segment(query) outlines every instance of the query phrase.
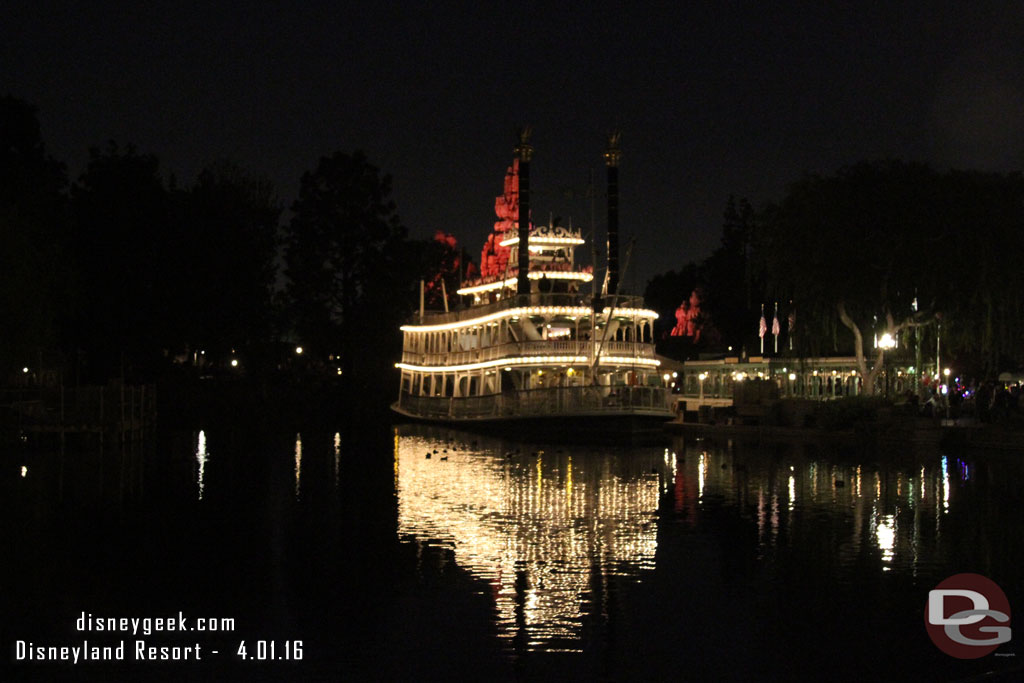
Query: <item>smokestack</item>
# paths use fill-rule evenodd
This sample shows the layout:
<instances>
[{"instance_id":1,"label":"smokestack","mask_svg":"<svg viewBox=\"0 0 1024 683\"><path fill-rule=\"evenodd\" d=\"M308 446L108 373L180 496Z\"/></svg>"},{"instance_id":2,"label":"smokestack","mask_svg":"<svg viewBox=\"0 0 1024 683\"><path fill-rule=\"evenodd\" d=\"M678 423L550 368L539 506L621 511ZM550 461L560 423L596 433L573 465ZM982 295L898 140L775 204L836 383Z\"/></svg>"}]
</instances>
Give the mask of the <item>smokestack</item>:
<instances>
[{"instance_id":1,"label":"smokestack","mask_svg":"<svg viewBox=\"0 0 1024 683\"><path fill-rule=\"evenodd\" d=\"M530 290L528 274L529 266L530 197L529 176L530 162L533 153L533 149L529 142L531 131L529 127L518 130L518 142L514 150L519 160L519 171L518 252L518 269L517 294L528 294Z\"/></svg>"},{"instance_id":2,"label":"smokestack","mask_svg":"<svg viewBox=\"0 0 1024 683\"><path fill-rule=\"evenodd\" d=\"M617 130L608 135L608 143L604 156L607 168L608 192L608 241L607 245L608 289L608 294L613 295L617 293L619 281L618 200L618 166L621 155L619 144L621 134Z\"/></svg>"}]
</instances>

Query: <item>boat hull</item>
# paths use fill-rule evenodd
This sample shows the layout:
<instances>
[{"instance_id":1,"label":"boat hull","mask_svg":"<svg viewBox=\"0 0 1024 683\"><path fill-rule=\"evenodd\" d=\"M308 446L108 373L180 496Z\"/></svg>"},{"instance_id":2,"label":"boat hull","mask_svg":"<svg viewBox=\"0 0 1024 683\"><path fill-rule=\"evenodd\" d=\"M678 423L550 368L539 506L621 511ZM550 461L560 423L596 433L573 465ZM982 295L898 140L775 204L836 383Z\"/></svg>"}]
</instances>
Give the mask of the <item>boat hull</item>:
<instances>
[{"instance_id":1,"label":"boat hull","mask_svg":"<svg viewBox=\"0 0 1024 683\"><path fill-rule=\"evenodd\" d=\"M455 417L439 415L422 415L411 412L394 403L391 408L397 415L410 421L444 425L521 440L535 440L573 442L635 443L665 440L664 424L674 416L668 411L649 410L635 410L615 412L603 411L584 411L536 415L516 415L497 418L493 417Z\"/></svg>"}]
</instances>

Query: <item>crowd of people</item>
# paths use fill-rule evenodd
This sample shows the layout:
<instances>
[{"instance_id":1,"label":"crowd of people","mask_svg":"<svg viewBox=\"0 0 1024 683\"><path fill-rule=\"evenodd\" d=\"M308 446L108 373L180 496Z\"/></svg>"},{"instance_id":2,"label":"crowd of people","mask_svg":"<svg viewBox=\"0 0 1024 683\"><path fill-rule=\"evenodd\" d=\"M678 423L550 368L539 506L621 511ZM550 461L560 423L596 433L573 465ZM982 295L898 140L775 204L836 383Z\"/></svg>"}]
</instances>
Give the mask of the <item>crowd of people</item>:
<instances>
[{"instance_id":1,"label":"crowd of people","mask_svg":"<svg viewBox=\"0 0 1024 683\"><path fill-rule=\"evenodd\" d=\"M972 417L983 423L1005 423L1024 415L1024 388L1017 382L1011 383L992 381L985 381L971 386L956 384L937 386L925 386L924 391L927 399L920 405L920 411L923 416L947 417L955 419L963 417ZM918 398L910 393L907 401L915 405Z\"/></svg>"}]
</instances>

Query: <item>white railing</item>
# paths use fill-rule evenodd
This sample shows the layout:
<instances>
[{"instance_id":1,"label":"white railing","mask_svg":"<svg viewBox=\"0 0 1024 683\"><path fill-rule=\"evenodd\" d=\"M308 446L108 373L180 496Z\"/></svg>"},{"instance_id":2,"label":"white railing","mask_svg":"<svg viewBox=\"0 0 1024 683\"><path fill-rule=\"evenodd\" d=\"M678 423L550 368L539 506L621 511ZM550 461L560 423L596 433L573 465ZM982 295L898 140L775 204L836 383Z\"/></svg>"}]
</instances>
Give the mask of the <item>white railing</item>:
<instances>
[{"instance_id":1,"label":"white railing","mask_svg":"<svg viewBox=\"0 0 1024 683\"><path fill-rule=\"evenodd\" d=\"M438 419L487 419L590 414L638 414L673 416L669 407L667 390L660 387L627 386L613 387L588 386L584 387L562 387L510 392L476 397L437 397L417 396L401 393L398 404L405 412L419 417Z\"/></svg>"},{"instance_id":2,"label":"white railing","mask_svg":"<svg viewBox=\"0 0 1024 683\"><path fill-rule=\"evenodd\" d=\"M523 306L581 306L590 307L593 302L590 297L580 294L554 293L532 293L524 296L512 295L505 299L496 302L458 309L448 312L427 312L422 322L417 314L407 322L411 325L425 324L430 325L458 322L512 308ZM613 300L616 308L644 308L643 296L620 295L616 297L605 297L602 301L602 307L612 306Z\"/></svg>"},{"instance_id":3,"label":"white railing","mask_svg":"<svg viewBox=\"0 0 1024 683\"><path fill-rule=\"evenodd\" d=\"M432 366L460 365L523 356L582 356L592 358L595 347L601 346L600 342L569 340L541 340L537 341L513 342L477 349L436 353L422 353L410 351L403 351L402 362L413 365ZM654 344L635 342L610 341L603 344L601 356L654 358Z\"/></svg>"}]
</instances>

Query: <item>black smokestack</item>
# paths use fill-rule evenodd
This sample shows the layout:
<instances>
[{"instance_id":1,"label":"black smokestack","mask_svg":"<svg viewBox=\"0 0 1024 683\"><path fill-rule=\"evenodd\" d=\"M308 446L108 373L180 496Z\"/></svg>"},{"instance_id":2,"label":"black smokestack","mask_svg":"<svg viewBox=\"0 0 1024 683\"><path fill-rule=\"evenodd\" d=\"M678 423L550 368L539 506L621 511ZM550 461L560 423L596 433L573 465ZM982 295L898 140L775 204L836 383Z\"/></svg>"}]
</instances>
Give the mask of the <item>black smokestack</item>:
<instances>
[{"instance_id":1,"label":"black smokestack","mask_svg":"<svg viewBox=\"0 0 1024 683\"><path fill-rule=\"evenodd\" d=\"M618 166L621 153L619 147L620 133L616 131L608 135L608 145L604 155L607 168L608 192L608 264L608 293L613 295L617 293L619 284L619 250L618 227Z\"/></svg>"},{"instance_id":2,"label":"black smokestack","mask_svg":"<svg viewBox=\"0 0 1024 683\"><path fill-rule=\"evenodd\" d=\"M519 175L518 268L517 293L521 295L530 293L529 278L529 242L530 220L530 199L529 172L533 149L529 142L531 129L528 127L518 130L518 142L515 149L516 154L519 160Z\"/></svg>"}]
</instances>

